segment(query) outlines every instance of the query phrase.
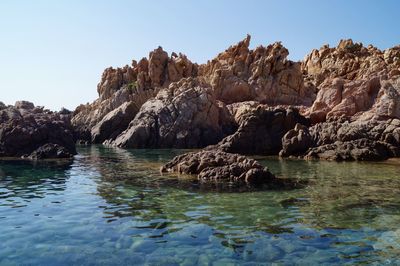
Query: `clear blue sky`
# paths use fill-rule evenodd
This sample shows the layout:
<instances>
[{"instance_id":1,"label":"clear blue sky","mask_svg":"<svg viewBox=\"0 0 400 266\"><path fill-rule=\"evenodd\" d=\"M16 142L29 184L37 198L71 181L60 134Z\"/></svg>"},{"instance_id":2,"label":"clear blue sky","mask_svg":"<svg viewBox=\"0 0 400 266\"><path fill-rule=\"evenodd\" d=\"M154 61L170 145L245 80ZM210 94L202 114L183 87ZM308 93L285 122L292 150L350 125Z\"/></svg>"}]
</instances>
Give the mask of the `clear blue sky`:
<instances>
[{"instance_id":1,"label":"clear blue sky","mask_svg":"<svg viewBox=\"0 0 400 266\"><path fill-rule=\"evenodd\" d=\"M96 86L105 67L112 66L116 67L130 64L131 60L147 56L149 51L160 45L169 52L173 51L185 53L191 60L201 63L205 62L229 46L244 38L247 33L252 35L251 46L265 45L280 40L289 50L291 60L300 60L313 48L318 48L323 44L336 45L341 38L348 38L368 44L373 44L381 49L400 44L400 1L396 0L357 0L313 1L309 0L245 1L222 0L194 1L185 0L151 1L135 1L67 0L63 1L43 0L0 0L0 101L10 104L19 99L26 99L55 110L63 106L73 110L80 103L90 102L97 98Z\"/></svg>"}]
</instances>

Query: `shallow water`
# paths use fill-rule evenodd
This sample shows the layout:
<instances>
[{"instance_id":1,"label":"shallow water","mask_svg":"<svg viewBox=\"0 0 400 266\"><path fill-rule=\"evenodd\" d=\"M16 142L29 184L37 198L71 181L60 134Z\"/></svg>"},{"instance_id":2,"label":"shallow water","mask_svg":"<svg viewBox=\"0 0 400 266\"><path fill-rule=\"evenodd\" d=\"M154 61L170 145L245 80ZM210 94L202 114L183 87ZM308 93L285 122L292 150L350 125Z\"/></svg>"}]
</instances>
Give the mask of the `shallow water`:
<instances>
[{"instance_id":1,"label":"shallow water","mask_svg":"<svg viewBox=\"0 0 400 266\"><path fill-rule=\"evenodd\" d=\"M305 265L324 264L380 264L400 265L400 162L395 160L381 163L345 163L292 161L273 158L259 158L276 176L293 177L309 180L309 185L303 189L280 191L252 191L237 193L208 192L186 178L176 180L158 173L160 165L183 151L169 150L124 150L94 146L78 148L79 153L72 162L52 162L0 161L0 265L69 265L73 264L120 265L260 265L272 263Z\"/></svg>"}]
</instances>

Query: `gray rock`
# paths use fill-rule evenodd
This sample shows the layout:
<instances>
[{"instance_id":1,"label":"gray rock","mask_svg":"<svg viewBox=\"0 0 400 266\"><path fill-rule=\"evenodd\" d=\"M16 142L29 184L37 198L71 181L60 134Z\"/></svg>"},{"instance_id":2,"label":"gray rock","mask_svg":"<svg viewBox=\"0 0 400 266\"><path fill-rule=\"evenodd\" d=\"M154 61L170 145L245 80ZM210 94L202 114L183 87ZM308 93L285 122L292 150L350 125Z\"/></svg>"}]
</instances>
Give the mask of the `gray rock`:
<instances>
[{"instance_id":1,"label":"gray rock","mask_svg":"<svg viewBox=\"0 0 400 266\"><path fill-rule=\"evenodd\" d=\"M92 128L91 133L92 139L92 143L101 143L107 140L114 140L120 133L126 129L135 116L138 110L136 105L132 102L126 102L106 115L103 119Z\"/></svg>"},{"instance_id":2,"label":"gray rock","mask_svg":"<svg viewBox=\"0 0 400 266\"><path fill-rule=\"evenodd\" d=\"M227 152L243 154L253 154L274 155L278 154L282 147L281 139L288 131L294 128L297 123L308 124L307 119L300 115L297 109L291 108L271 108L264 106L259 106L258 108L248 111L246 114L242 115L240 125L236 132L222 140L217 146Z\"/></svg>"},{"instance_id":3,"label":"gray rock","mask_svg":"<svg viewBox=\"0 0 400 266\"><path fill-rule=\"evenodd\" d=\"M19 109L23 109L30 110L34 108L35 107L34 104L28 101L17 101L14 106L15 106L15 108Z\"/></svg>"},{"instance_id":4,"label":"gray rock","mask_svg":"<svg viewBox=\"0 0 400 266\"><path fill-rule=\"evenodd\" d=\"M308 128L305 126L300 124L296 124L295 128L289 131L283 136L282 141L282 149L279 154L279 155L283 157L291 155L299 155L303 154L311 147L313 147L313 141L312 137L309 132Z\"/></svg>"},{"instance_id":5,"label":"gray rock","mask_svg":"<svg viewBox=\"0 0 400 266\"><path fill-rule=\"evenodd\" d=\"M148 101L142 106L132 122L129 125L128 129L121 133L111 144L116 146L127 148L198 148L217 143L225 136L232 132L235 125L232 118L224 104L217 101L213 91L196 79L188 78L176 83L172 83L168 88L160 91L155 98Z\"/></svg>"},{"instance_id":6,"label":"gray rock","mask_svg":"<svg viewBox=\"0 0 400 266\"><path fill-rule=\"evenodd\" d=\"M43 145L50 143L54 145L56 144L64 148L71 154L76 154L75 145L72 132L72 128L69 122L62 119L59 114L50 112L39 108L31 108L33 104L26 102L17 102L16 106L20 109L12 106L0 111L0 157L14 157L27 156Z\"/></svg>"},{"instance_id":7,"label":"gray rock","mask_svg":"<svg viewBox=\"0 0 400 266\"><path fill-rule=\"evenodd\" d=\"M161 172L177 172L181 174L186 174L197 175L197 177L200 181L207 182L221 181L230 182L241 185L247 184L252 185L273 184L276 180L275 176L266 168L253 159L247 158L241 155L228 153L217 150L204 150L199 152L193 152L177 156L172 160L161 168Z\"/></svg>"},{"instance_id":8,"label":"gray rock","mask_svg":"<svg viewBox=\"0 0 400 266\"><path fill-rule=\"evenodd\" d=\"M29 156L30 159L36 159L34 160L41 159L54 159L69 158L73 157L73 153L72 155L66 148L61 146L57 144L48 143L40 147L31 153Z\"/></svg>"}]
</instances>

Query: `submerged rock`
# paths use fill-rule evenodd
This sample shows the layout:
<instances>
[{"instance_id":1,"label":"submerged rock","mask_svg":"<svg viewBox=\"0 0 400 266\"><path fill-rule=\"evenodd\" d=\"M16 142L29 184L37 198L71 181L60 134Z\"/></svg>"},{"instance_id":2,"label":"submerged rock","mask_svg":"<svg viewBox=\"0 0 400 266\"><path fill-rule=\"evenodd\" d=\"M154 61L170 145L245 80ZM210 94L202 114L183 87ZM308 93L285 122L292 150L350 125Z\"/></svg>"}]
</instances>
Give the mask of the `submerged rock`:
<instances>
[{"instance_id":1,"label":"submerged rock","mask_svg":"<svg viewBox=\"0 0 400 266\"><path fill-rule=\"evenodd\" d=\"M235 186L241 186L245 185L250 186L263 186L279 188L286 187L290 183L275 177L267 168L252 159L236 154L232 154L217 150L204 150L199 152L192 152L177 156L161 168L161 172L174 172L182 174L196 175L199 181L209 183L228 182Z\"/></svg>"},{"instance_id":2,"label":"submerged rock","mask_svg":"<svg viewBox=\"0 0 400 266\"><path fill-rule=\"evenodd\" d=\"M61 146L57 144L48 143L40 147L31 153L28 158L33 159L54 159L69 158L73 157L73 153L72 155L66 148Z\"/></svg>"},{"instance_id":3,"label":"submerged rock","mask_svg":"<svg viewBox=\"0 0 400 266\"><path fill-rule=\"evenodd\" d=\"M76 154L75 145L72 132L72 128L68 120L63 119L59 113L51 112L42 108L33 106L33 103L23 101L17 102L15 106L10 106L0 111L0 157L13 157L28 156L33 152L44 145L48 144L57 149L63 149L63 152L59 154L50 152L49 145L40 150L35 154L45 154L48 150L46 157L50 157L52 153L56 156L67 153L71 155Z\"/></svg>"},{"instance_id":4,"label":"submerged rock","mask_svg":"<svg viewBox=\"0 0 400 266\"><path fill-rule=\"evenodd\" d=\"M296 126L285 134L282 139L282 149L279 153L280 156L285 157L291 155L300 155L305 153L309 148L313 146L314 141L307 127L301 124L296 124Z\"/></svg>"}]
</instances>

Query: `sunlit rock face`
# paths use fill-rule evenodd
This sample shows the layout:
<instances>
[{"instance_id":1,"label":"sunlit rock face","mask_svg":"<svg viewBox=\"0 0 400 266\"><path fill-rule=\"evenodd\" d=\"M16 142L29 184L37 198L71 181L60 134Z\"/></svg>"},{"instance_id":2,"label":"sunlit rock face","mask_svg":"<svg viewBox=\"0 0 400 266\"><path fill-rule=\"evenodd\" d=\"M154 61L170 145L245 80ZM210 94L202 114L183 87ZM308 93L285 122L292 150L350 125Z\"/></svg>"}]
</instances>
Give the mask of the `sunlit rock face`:
<instances>
[{"instance_id":1,"label":"sunlit rock face","mask_svg":"<svg viewBox=\"0 0 400 266\"><path fill-rule=\"evenodd\" d=\"M182 86L183 89L192 89L180 81L189 78L195 78L203 84L213 96L208 98L212 101L218 101L218 105L235 104L239 107L243 101L252 100L256 105L260 103L310 106L315 98L315 88L304 83L300 63L294 62L287 59L288 51L281 43L275 43L266 47L260 46L253 50L249 49L250 36L247 36L244 40L229 48L214 59L203 65L192 63L185 55L173 53L170 56L160 47L151 52L148 59L143 57L139 62L133 61L131 65L120 68L107 68L104 72L97 88L100 97L91 104L82 105L77 108L72 120L76 133L76 139L82 139L96 143L105 141L109 143L114 139L116 131L124 131L127 127L126 123L120 124L120 128L111 132L109 136L105 133L99 138L98 130L101 126L101 121L107 116L110 120L117 111L113 111L127 102L134 102L136 111L131 113L129 119L133 120L142 105L148 100L156 96L158 92L174 83L173 87ZM217 138L221 139L225 135L217 133Z\"/></svg>"},{"instance_id":2,"label":"sunlit rock face","mask_svg":"<svg viewBox=\"0 0 400 266\"><path fill-rule=\"evenodd\" d=\"M190 79L183 79L176 83L172 83L169 87L160 91L155 98L150 100L143 104L139 111L126 130L119 135L111 144L121 147L130 148L198 148L206 146L210 144L214 144L228 134L232 133L235 126L234 122L232 118L224 104L216 99L214 91L206 84L196 79L188 78Z\"/></svg>"},{"instance_id":3,"label":"sunlit rock face","mask_svg":"<svg viewBox=\"0 0 400 266\"><path fill-rule=\"evenodd\" d=\"M279 42L250 49L250 35L230 47L205 64L192 63L184 54L169 54L160 47L150 52L149 56L122 68L106 68L97 87L99 97L94 103L79 106L73 114L72 123L75 132L74 139L129 148L199 148L218 143L227 151L249 154L277 154L280 150L282 156L307 155L308 150L329 144L331 150L361 149L371 145L378 147L374 141L381 141L380 136L370 135L365 140L351 139L356 143L332 146L335 141L342 141L334 131L330 136L331 143L320 144L317 134L313 134L317 128L336 128L336 123L344 119L356 127L360 123L371 122L371 128L377 123L391 125L400 118L400 45L383 51L371 45L367 46L348 40L341 40L337 46L332 48L326 45L314 50L298 63L288 59L289 51ZM265 112L254 110L281 108L283 113L278 112L266 120ZM384 152L379 148L377 153L386 158L398 153L390 146L389 151ZM344 158L373 158L355 154ZM296 110L297 114L295 118L288 110Z\"/></svg>"},{"instance_id":4,"label":"sunlit rock face","mask_svg":"<svg viewBox=\"0 0 400 266\"><path fill-rule=\"evenodd\" d=\"M133 120L134 116L144 102L155 96L160 89L168 86L171 82L178 81L183 78L196 76L198 65L194 64L183 54L178 55L174 53L169 57L167 53L160 47L149 53L149 58L144 58L137 62L133 60L131 66L126 65L124 68L108 68L104 70L100 81L97 87L99 98L91 104L82 105L78 106L72 119L72 123L76 132L76 139L82 139L86 141L92 141L96 144L113 137L104 135L101 138L97 137L98 133L92 128L96 127L99 129L101 120L106 116L112 116L111 112L118 108L126 102L133 102L136 112L130 112L131 116L129 120ZM128 123L122 123L117 131L121 131L125 130ZM109 134L115 134L114 131Z\"/></svg>"},{"instance_id":5,"label":"sunlit rock face","mask_svg":"<svg viewBox=\"0 0 400 266\"><path fill-rule=\"evenodd\" d=\"M307 55L302 63L302 70L305 75L305 79L318 88L317 98L308 112L314 123L325 121L327 118L350 117L357 120L400 118L397 103L400 99L399 89L400 67L400 47L398 46L382 51L371 45L365 47L360 43L355 43L351 40L341 40L337 47L331 48L326 45L317 50L313 50L309 55Z\"/></svg>"},{"instance_id":6,"label":"sunlit rock face","mask_svg":"<svg viewBox=\"0 0 400 266\"><path fill-rule=\"evenodd\" d=\"M199 74L205 78L216 92L219 99L226 103L242 102L249 100L253 100L274 105L280 104L297 105L310 105L315 97L313 87L305 84L301 70L301 64L297 62L293 62L287 59L289 52L279 41L266 47L260 46L253 50L249 50L250 38L249 34L244 40L222 52L217 57L206 64L199 67Z\"/></svg>"}]
</instances>

